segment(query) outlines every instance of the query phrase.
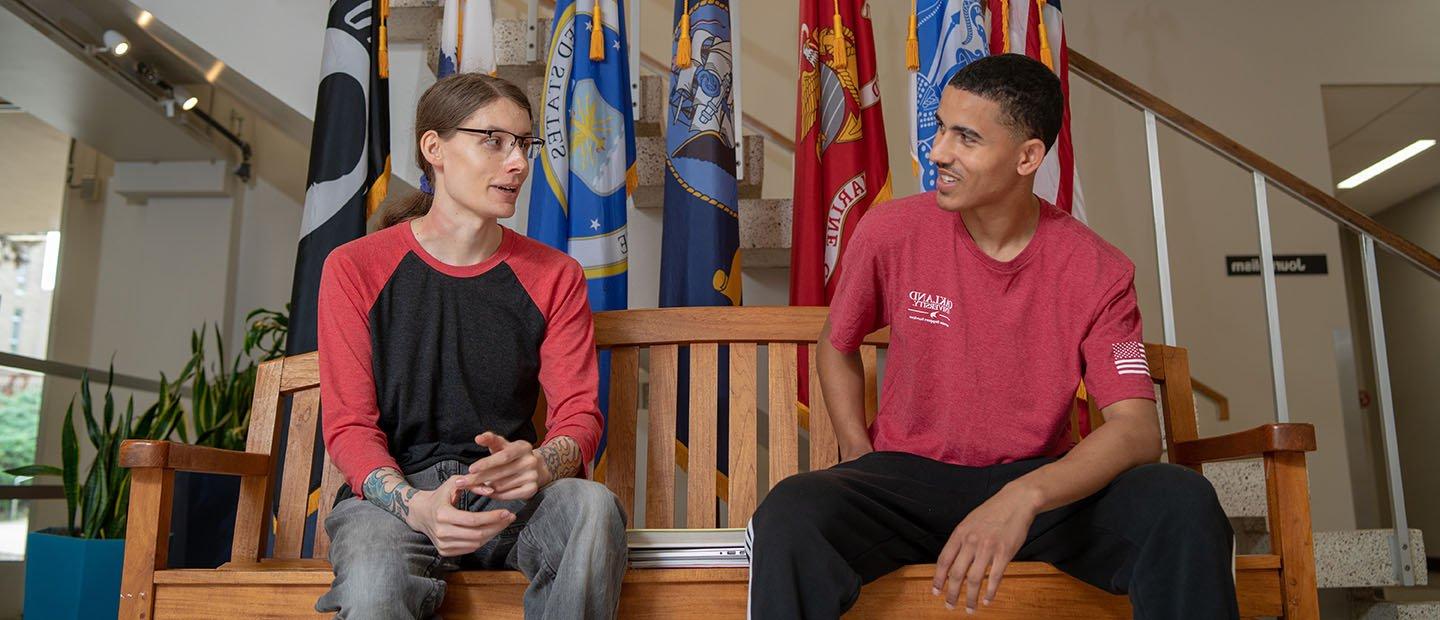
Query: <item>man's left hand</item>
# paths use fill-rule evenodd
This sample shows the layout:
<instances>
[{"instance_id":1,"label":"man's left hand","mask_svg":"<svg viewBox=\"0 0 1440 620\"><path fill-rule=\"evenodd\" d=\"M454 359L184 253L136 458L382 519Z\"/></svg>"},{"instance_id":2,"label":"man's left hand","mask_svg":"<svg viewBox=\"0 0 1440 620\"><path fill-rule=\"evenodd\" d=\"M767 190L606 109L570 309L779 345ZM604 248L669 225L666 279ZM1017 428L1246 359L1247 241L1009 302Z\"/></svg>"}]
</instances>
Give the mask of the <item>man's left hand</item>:
<instances>
[{"instance_id":1,"label":"man's left hand","mask_svg":"<svg viewBox=\"0 0 1440 620\"><path fill-rule=\"evenodd\" d=\"M552 476L544 460L537 455L530 443L522 440L512 442L492 432L486 432L476 437L476 443L489 449L491 454L470 465L468 478L473 482L472 491L480 495L499 500L528 500L550 481Z\"/></svg>"},{"instance_id":2,"label":"man's left hand","mask_svg":"<svg viewBox=\"0 0 1440 620\"><path fill-rule=\"evenodd\" d=\"M962 586L966 587L965 606L967 613L973 613L980 598L981 586L988 569L989 577L983 600L987 606L993 601L1006 567L1023 544L1036 513L1033 494L1012 483L969 514L954 530L939 556L932 586L932 594L940 595L943 591L948 609L956 608Z\"/></svg>"}]
</instances>

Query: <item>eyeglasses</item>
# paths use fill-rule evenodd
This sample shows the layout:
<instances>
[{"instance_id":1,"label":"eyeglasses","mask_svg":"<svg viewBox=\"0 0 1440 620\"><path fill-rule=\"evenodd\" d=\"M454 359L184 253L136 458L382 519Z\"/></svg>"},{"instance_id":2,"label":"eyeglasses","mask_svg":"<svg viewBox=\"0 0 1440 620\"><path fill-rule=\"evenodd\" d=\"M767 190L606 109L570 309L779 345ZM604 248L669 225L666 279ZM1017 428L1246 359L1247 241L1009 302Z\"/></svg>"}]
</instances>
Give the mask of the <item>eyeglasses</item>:
<instances>
[{"instance_id":1,"label":"eyeglasses","mask_svg":"<svg viewBox=\"0 0 1440 620\"><path fill-rule=\"evenodd\" d=\"M503 130L493 129L479 129L456 127L456 131L470 133L485 136L481 141L482 147L489 153L498 157L505 157L517 146L521 149L522 154L528 159L534 159L539 155L543 146L543 139L529 136L520 136Z\"/></svg>"}]
</instances>

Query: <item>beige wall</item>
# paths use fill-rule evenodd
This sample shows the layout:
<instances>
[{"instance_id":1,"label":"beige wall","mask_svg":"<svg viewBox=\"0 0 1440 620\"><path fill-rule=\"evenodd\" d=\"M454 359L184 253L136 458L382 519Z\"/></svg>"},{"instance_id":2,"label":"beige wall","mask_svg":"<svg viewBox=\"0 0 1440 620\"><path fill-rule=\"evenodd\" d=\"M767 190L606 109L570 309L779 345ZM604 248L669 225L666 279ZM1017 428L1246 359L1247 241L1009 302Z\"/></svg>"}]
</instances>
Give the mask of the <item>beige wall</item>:
<instances>
[{"instance_id":1,"label":"beige wall","mask_svg":"<svg viewBox=\"0 0 1440 620\"><path fill-rule=\"evenodd\" d=\"M1424 27L1440 18L1440 4L1415 1L1368 3L1362 12L1346 1L1282 2L1134 3L1114 0L1079 4L1068 18L1071 45L1321 188L1332 188L1320 90L1322 84L1373 83L1424 83L1440 81L1439 44ZM1223 424L1201 415L1201 432L1228 432L1271 419L1262 299L1258 281L1221 276L1223 254L1255 252L1256 236L1249 175L1194 147L1176 149L1162 134L1162 150L1180 342L1192 348L1193 373L1232 395L1235 420ZM1336 226L1275 191L1269 192L1276 253L1326 253L1332 262L1331 276L1280 278L1279 299L1292 420L1315 423L1321 451L1310 458L1316 529L1350 528L1354 521L1340 399L1355 397L1338 391L1334 333L1349 327ZM1107 195L1120 179L1147 192L1145 181L1131 176L1144 169L1135 158L1140 117L1105 104L1095 88L1076 88L1072 110L1078 120L1077 140L1096 228L1127 251L1139 265L1153 264L1146 235L1112 225L1123 218L1149 222L1131 190ZM1435 488L1406 484L1409 495L1434 494Z\"/></svg>"},{"instance_id":2,"label":"beige wall","mask_svg":"<svg viewBox=\"0 0 1440 620\"><path fill-rule=\"evenodd\" d=\"M1440 305L1440 283L1426 276L1403 260L1385 252L1380 252L1377 262L1394 400L1399 450L1410 525L1433 536L1440 531L1440 468L1436 468L1432 450L1440 443L1440 404L1435 397L1434 382L1440 369L1440 324L1435 321ZM1440 254L1440 185L1377 215L1377 220L1434 253ZM1430 557L1440 556L1433 543L1427 546Z\"/></svg>"}]
</instances>

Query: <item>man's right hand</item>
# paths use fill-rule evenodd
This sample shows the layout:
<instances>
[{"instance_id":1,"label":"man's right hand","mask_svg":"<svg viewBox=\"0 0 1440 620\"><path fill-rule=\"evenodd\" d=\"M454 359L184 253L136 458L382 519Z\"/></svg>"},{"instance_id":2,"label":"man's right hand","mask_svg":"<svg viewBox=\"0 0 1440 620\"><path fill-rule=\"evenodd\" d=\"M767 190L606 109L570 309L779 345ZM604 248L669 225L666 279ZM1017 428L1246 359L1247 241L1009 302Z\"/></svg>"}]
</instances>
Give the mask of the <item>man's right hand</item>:
<instances>
[{"instance_id":1,"label":"man's right hand","mask_svg":"<svg viewBox=\"0 0 1440 620\"><path fill-rule=\"evenodd\" d=\"M442 557L455 557L476 551L514 521L515 513L502 509L480 512L473 512L460 509L455 506L466 480L466 476L452 476L434 491L419 491L410 498L406 522L413 529L426 535Z\"/></svg>"},{"instance_id":2,"label":"man's right hand","mask_svg":"<svg viewBox=\"0 0 1440 620\"><path fill-rule=\"evenodd\" d=\"M867 441L865 445L849 449L842 447L839 462L843 463L851 461L859 458L874 451Z\"/></svg>"}]
</instances>

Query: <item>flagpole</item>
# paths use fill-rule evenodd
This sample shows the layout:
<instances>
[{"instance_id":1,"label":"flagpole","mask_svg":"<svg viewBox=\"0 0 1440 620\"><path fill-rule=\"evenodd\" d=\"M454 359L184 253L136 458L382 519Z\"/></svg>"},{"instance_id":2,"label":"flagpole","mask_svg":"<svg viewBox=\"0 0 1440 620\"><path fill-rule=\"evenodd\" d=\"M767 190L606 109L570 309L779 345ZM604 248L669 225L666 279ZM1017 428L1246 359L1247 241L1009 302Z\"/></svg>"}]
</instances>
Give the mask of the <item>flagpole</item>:
<instances>
[{"instance_id":1,"label":"flagpole","mask_svg":"<svg viewBox=\"0 0 1440 620\"><path fill-rule=\"evenodd\" d=\"M629 38L629 75L631 84L632 106L632 115L638 123L640 115L639 105L640 99L640 21L639 2L635 0L629 0L629 18L630 23Z\"/></svg>"},{"instance_id":2,"label":"flagpole","mask_svg":"<svg viewBox=\"0 0 1440 620\"><path fill-rule=\"evenodd\" d=\"M528 0L527 15L527 30L528 36L527 40L526 61L531 63L538 61L538 31L537 22L539 18L538 13L538 0Z\"/></svg>"},{"instance_id":3,"label":"flagpole","mask_svg":"<svg viewBox=\"0 0 1440 620\"><path fill-rule=\"evenodd\" d=\"M736 151L736 181L744 181L745 159L745 150L743 140L743 109L741 59L741 45L742 39L739 27L741 20L741 2L734 2L730 4L731 22L730 30L732 49L732 85L733 109L732 126Z\"/></svg>"}]
</instances>

